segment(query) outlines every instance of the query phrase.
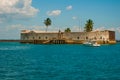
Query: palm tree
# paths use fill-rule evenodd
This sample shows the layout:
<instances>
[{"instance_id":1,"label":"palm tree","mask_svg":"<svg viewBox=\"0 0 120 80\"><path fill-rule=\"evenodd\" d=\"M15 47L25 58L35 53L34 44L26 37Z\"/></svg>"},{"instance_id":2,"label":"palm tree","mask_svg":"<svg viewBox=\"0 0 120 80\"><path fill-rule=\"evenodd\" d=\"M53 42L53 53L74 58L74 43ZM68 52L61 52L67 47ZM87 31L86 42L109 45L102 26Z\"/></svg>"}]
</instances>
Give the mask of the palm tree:
<instances>
[{"instance_id":1,"label":"palm tree","mask_svg":"<svg viewBox=\"0 0 120 80\"><path fill-rule=\"evenodd\" d=\"M47 31L48 26L50 26L52 22L50 18L46 18L48 19L44 20L44 24L46 25L46 33Z\"/></svg>"},{"instance_id":2,"label":"palm tree","mask_svg":"<svg viewBox=\"0 0 120 80\"><path fill-rule=\"evenodd\" d=\"M71 29L70 28L66 28L65 31L66 32L71 32Z\"/></svg>"},{"instance_id":3,"label":"palm tree","mask_svg":"<svg viewBox=\"0 0 120 80\"><path fill-rule=\"evenodd\" d=\"M93 24L94 24L92 20L90 18L85 25L84 29L86 29L83 31L88 32L89 32L93 30Z\"/></svg>"}]
</instances>

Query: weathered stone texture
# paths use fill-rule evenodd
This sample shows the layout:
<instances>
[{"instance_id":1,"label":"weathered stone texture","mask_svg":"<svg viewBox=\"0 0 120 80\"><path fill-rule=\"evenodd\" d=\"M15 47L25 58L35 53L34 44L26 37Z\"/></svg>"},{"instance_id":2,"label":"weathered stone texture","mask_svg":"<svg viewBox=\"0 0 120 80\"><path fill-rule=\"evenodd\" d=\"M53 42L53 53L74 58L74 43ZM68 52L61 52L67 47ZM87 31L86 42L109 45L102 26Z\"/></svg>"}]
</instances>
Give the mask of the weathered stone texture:
<instances>
[{"instance_id":1,"label":"weathered stone texture","mask_svg":"<svg viewBox=\"0 0 120 80\"><path fill-rule=\"evenodd\" d=\"M42 32L28 31L27 32L23 31L21 33L21 40L27 42L29 40L33 40L33 43L35 39L38 43L43 43L40 41L44 41L47 40L48 42L52 40L64 40L69 43L71 42L72 43L83 43L85 41L89 40L94 41L96 41L101 44L111 43L109 44L114 43L116 43L115 37L115 33L116 32L112 31L104 30L106 31L102 31L88 32L52 32L54 33L50 32Z\"/></svg>"}]
</instances>

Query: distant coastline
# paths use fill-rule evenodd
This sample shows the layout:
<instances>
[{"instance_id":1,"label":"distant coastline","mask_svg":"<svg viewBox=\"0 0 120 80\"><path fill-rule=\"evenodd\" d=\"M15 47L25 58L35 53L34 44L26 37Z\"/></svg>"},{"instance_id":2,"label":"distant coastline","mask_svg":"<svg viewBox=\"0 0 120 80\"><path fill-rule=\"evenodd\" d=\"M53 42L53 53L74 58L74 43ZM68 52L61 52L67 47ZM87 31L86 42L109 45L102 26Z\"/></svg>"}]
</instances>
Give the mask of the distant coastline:
<instances>
[{"instance_id":1,"label":"distant coastline","mask_svg":"<svg viewBox=\"0 0 120 80\"><path fill-rule=\"evenodd\" d=\"M120 42L120 40L116 40L116 42Z\"/></svg>"},{"instance_id":2,"label":"distant coastline","mask_svg":"<svg viewBox=\"0 0 120 80\"><path fill-rule=\"evenodd\" d=\"M17 39L18 40L12 39L1 39L0 42L21 42L21 40Z\"/></svg>"}]
</instances>

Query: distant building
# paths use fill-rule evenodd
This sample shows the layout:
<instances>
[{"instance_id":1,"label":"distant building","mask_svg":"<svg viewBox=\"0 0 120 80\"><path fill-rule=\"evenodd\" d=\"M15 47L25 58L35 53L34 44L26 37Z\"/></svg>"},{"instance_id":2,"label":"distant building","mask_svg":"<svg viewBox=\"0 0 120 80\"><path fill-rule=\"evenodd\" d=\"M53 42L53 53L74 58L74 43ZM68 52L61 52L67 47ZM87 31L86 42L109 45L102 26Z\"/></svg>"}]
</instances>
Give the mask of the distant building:
<instances>
[{"instance_id":1,"label":"distant building","mask_svg":"<svg viewBox=\"0 0 120 80\"><path fill-rule=\"evenodd\" d=\"M81 44L86 41L90 40L91 41L96 41L101 44L112 44L116 43L115 37L115 33L116 32L107 30L101 31L85 32L60 32L62 31L56 32L48 32L34 31L26 30L22 30L21 33L21 42L23 43L27 43L42 44L50 43L59 44L66 44L64 43L68 44L66 43L71 44Z\"/></svg>"}]
</instances>

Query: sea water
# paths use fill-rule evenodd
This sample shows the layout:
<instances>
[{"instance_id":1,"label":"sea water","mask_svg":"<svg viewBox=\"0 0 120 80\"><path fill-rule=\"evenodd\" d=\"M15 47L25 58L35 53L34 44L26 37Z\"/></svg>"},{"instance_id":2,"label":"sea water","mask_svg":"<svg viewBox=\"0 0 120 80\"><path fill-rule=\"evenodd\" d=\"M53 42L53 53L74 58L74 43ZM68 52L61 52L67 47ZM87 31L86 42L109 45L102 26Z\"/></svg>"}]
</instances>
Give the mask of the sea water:
<instances>
[{"instance_id":1,"label":"sea water","mask_svg":"<svg viewBox=\"0 0 120 80\"><path fill-rule=\"evenodd\" d=\"M24 44L12 42L2 42L4 43L0 43L0 80L120 80L120 43L119 43L112 45L103 45L99 47L91 47L78 44L64 44L60 45L52 44L46 45L36 44L38 45L32 44Z\"/></svg>"}]
</instances>

